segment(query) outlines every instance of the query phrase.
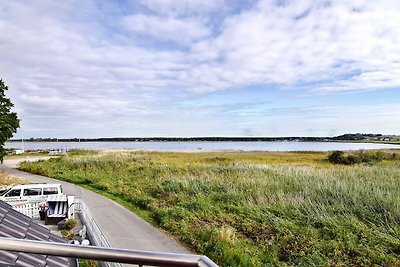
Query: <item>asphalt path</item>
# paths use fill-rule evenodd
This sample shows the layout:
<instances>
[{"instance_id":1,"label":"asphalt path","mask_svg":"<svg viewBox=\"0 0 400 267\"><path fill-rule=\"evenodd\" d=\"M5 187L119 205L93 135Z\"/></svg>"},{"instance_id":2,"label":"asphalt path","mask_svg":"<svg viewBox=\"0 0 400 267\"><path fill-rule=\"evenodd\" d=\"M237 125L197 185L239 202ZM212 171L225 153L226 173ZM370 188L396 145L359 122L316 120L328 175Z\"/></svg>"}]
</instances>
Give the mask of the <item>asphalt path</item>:
<instances>
[{"instance_id":1,"label":"asphalt path","mask_svg":"<svg viewBox=\"0 0 400 267\"><path fill-rule=\"evenodd\" d=\"M162 232L119 204L98 194L78 186L54 179L24 172L15 169L21 161L34 161L40 159L45 159L49 157L32 157L20 159L8 159L4 160L4 164L0 164L0 171L6 172L11 176L23 178L35 183L61 183L65 194L74 195L78 198L82 199L87 205L91 212L96 222L110 244L114 248L124 248L128 249L165 252L178 253L190 253L188 250L166 235Z\"/></svg>"}]
</instances>

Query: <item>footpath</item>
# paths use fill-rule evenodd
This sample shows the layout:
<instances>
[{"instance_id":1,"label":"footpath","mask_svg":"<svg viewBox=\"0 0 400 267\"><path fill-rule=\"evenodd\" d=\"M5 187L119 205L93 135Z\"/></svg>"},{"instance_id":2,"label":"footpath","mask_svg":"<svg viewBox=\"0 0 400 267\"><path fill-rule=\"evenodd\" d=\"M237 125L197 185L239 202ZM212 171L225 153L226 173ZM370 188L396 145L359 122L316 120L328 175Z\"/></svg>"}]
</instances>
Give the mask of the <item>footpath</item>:
<instances>
[{"instance_id":1,"label":"footpath","mask_svg":"<svg viewBox=\"0 0 400 267\"><path fill-rule=\"evenodd\" d=\"M98 194L78 186L54 179L28 173L17 170L16 168L21 161L27 160L25 159L12 159L4 160L4 164L0 164L0 171L7 173L11 176L23 178L35 183L61 183L65 194L73 195L77 198L81 199L86 203L99 227L110 244L114 248L122 248L136 250L154 251L176 253L190 253L188 250L142 219L117 203ZM29 160L36 160L44 158L31 158Z\"/></svg>"}]
</instances>

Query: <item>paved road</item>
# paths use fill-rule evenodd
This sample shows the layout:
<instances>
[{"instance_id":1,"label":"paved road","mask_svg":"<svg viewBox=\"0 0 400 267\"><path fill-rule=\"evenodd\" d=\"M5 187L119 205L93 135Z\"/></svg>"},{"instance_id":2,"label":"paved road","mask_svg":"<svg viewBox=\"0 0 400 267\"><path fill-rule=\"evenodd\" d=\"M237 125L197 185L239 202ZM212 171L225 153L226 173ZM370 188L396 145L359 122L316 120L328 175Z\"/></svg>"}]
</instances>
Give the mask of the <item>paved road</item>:
<instances>
[{"instance_id":1,"label":"paved road","mask_svg":"<svg viewBox=\"0 0 400 267\"><path fill-rule=\"evenodd\" d=\"M70 194L82 199L88 206L96 222L106 237L112 247L117 248L124 248L128 249L180 253L190 253L189 251L167 236L131 212L120 205L100 195L72 184L53 179L16 170L15 168L21 160L19 159L10 159L4 160L4 164L0 166L0 171L8 172L10 176L24 178L36 183L61 183L65 194ZM27 159L32 161L40 159L36 157Z\"/></svg>"}]
</instances>

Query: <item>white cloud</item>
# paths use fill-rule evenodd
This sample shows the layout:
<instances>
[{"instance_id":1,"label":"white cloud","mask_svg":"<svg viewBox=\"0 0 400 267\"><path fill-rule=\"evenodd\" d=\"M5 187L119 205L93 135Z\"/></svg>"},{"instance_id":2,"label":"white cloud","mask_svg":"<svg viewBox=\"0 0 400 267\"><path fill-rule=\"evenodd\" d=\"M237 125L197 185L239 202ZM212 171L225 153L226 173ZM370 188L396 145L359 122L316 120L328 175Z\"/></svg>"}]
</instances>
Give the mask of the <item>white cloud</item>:
<instances>
[{"instance_id":1,"label":"white cloud","mask_svg":"<svg viewBox=\"0 0 400 267\"><path fill-rule=\"evenodd\" d=\"M212 12L224 7L224 0L162 0L140 0L139 2L146 7L152 11L158 14L172 16L178 16L197 15Z\"/></svg>"},{"instance_id":2,"label":"white cloud","mask_svg":"<svg viewBox=\"0 0 400 267\"><path fill-rule=\"evenodd\" d=\"M230 13L224 10L233 9L231 1L183 1L161 0L141 1L139 9L125 10L116 3L98 0L84 2L73 0L56 4L52 1L42 1L34 5L27 5L22 1L0 1L0 75L10 87L9 94L23 120L24 127L34 130L36 136L40 135L59 123L65 126L65 133L58 132L60 137L74 133L74 129L93 136L98 129L106 128L109 135L135 135L135 130L144 135L164 131L181 135L191 131L197 135L222 134L240 129L234 122L257 134L269 134L261 129L274 122L262 123L262 119L252 114L246 114L255 120L236 121L236 115L228 114L218 108L181 107L180 101L196 102L198 95L216 91L226 94L233 88L247 90L255 84L264 89L271 86L331 94L339 92L374 90L400 86L400 1L282 1L283 5L277 6L275 1L260 1L252 5L246 0L246 6ZM255 131L245 124L261 124ZM381 119L385 116L374 116Z\"/></svg>"},{"instance_id":3,"label":"white cloud","mask_svg":"<svg viewBox=\"0 0 400 267\"><path fill-rule=\"evenodd\" d=\"M56 15L49 15L42 6L40 10L19 4L12 5L11 12L2 23L0 30L5 32L3 46L15 66L37 61L36 55L46 62L50 74L57 72L72 75L95 72L111 79L126 77L136 78L134 84L151 88L171 85L197 92L207 92L258 84L277 84L281 86L302 86L309 82L319 82L319 86L310 86L311 90L325 92L378 89L397 86L400 55L400 18L397 14L400 10L398 1L381 1L374 3L363 1L288 1L278 7L274 1L261 1L255 6L235 15L225 15L218 35L212 35L212 26L206 17L193 13L197 10L205 13L218 10L223 2L217 1L161 1L155 0L141 3L158 11L161 16L148 14L133 14L121 18L123 28L135 36L123 36L123 47L95 35L102 30L95 30L92 36L76 31L77 27L70 27L67 19L72 12L73 2L58 10L49 4L43 5ZM185 45L182 52L179 47L168 48L168 52L161 52L165 41ZM141 47L148 37L156 43L151 48ZM168 14L181 12L192 16L178 18ZM89 14L103 11L88 7ZM41 12L47 15L42 17L28 16ZM34 49L23 57L16 55ZM73 16L84 17L83 13Z\"/></svg>"},{"instance_id":4,"label":"white cloud","mask_svg":"<svg viewBox=\"0 0 400 267\"><path fill-rule=\"evenodd\" d=\"M210 35L211 32L207 26L198 20L192 19L179 19L172 17L163 17L139 14L124 17L122 20L122 25L130 32L146 36L148 36L157 40L166 41L170 41L183 44L190 44L195 41L202 39Z\"/></svg>"},{"instance_id":5,"label":"white cloud","mask_svg":"<svg viewBox=\"0 0 400 267\"><path fill-rule=\"evenodd\" d=\"M397 66L396 62L400 61L400 29L399 4L395 1L388 1L384 4L359 1L355 3L342 1L323 2L307 1L287 1L285 5L277 6L271 1L261 1L257 7L237 15L226 18L221 34L214 39L201 42L193 46L193 57L202 67L195 70L204 69L204 74L193 73L189 78L216 76L218 81L230 81L225 87L207 80L197 80L205 91L244 86L251 84L264 84L297 85L307 82L329 80L329 87L322 85L333 90L351 90L355 87L361 89L370 81L379 88L384 88L398 85ZM358 74L363 78L351 77ZM236 73L233 79L229 73ZM384 77L378 74L385 73Z\"/></svg>"}]
</instances>

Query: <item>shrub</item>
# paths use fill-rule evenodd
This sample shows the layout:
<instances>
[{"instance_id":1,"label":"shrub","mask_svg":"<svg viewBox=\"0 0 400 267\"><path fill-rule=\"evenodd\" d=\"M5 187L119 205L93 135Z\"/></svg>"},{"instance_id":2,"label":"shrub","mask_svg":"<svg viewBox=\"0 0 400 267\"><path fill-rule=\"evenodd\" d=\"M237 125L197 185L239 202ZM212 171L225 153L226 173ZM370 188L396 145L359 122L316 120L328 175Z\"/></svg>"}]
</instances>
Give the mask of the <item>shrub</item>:
<instances>
[{"instance_id":1,"label":"shrub","mask_svg":"<svg viewBox=\"0 0 400 267\"><path fill-rule=\"evenodd\" d=\"M77 224L77 220L75 219L68 219L64 225L63 229L68 231L73 229Z\"/></svg>"},{"instance_id":2,"label":"shrub","mask_svg":"<svg viewBox=\"0 0 400 267\"><path fill-rule=\"evenodd\" d=\"M381 151L371 151L365 152L367 151L359 150L361 151L354 152L346 155L343 151L335 151L331 153L328 157L328 161L331 163L337 164L354 165L352 164L362 163L379 162L385 160L396 160L397 158L397 154L393 153L392 154L388 153L385 153Z\"/></svg>"},{"instance_id":3,"label":"shrub","mask_svg":"<svg viewBox=\"0 0 400 267\"><path fill-rule=\"evenodd\" d=\"M348 156L344 158L344 160L343 164L350 165L363 162L361 158L355 155L348 155Z\"/></svg>"},{"instance_id":4,"label":"shrub","mask_svg":"<svg viewBox=\"0 0 400 267\"><path fill-rule=\"evenodd\" d=\"M63 229L62 231L61 229L61 234L63 237L68 239L69 240L74 240L76 235L75 234L73 231L68 231L70 230Z\"/></svg>"},{"instance_id":5,"label":"shrub","mask_svg":"<svg viewBox=\"0 0 400 267\"><path fill-rule=\"evenodd\" d=\"M345 159L344 154L344 152L342 151L335 151L331 153L328 157L328 161L332 163L339 164L344 164Z\"/></svg>"},{"instance_id":6,"label":"shrub","mask_svg":"<svg viewBox=\"0 0 400 267\"><path fill-rule=\"evenodd\" d=\"M79 259L79 266L84 267L96 267L101 266L99 262L94 260L83 259Z\"/></svg>"}]
</instances>

